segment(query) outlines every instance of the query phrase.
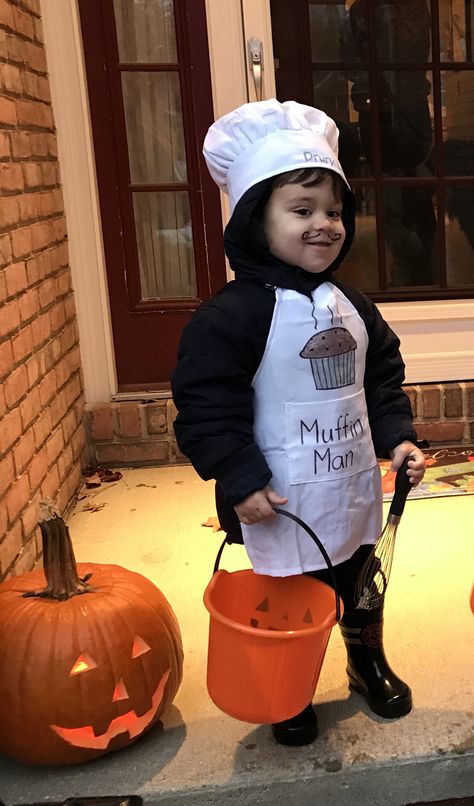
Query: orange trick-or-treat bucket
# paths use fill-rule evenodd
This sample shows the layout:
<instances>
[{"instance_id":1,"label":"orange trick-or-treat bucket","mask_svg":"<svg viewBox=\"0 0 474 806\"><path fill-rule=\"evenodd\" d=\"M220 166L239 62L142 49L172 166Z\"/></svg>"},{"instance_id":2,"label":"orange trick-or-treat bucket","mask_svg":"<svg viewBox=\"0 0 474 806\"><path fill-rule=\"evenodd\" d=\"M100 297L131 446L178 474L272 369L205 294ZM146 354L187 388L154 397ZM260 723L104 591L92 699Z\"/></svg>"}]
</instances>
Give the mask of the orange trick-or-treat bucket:
<instances>
[{"instance_id":1,"label":"orange trick-or-treat bucket","mask_svg":"<svg viewBox=\"0 0 474 806\"><path fill-rule=\"evenodd\" d=\"M210 614L207 679L208 693L217 707L234 718L251 723L270 723L282 721L299 713L312 701L332 628L340 619L342 604L337 594L330 586L309 576L273 577L254 573L251 569L231 573L218 569L223 544L219 552L212 577L204 594L204 603ZM296 516L276 507L277 512L293 519L304 528L320 548L335 583L331 562L324 548L312 530Z\"/></svg>"}]
</instances>

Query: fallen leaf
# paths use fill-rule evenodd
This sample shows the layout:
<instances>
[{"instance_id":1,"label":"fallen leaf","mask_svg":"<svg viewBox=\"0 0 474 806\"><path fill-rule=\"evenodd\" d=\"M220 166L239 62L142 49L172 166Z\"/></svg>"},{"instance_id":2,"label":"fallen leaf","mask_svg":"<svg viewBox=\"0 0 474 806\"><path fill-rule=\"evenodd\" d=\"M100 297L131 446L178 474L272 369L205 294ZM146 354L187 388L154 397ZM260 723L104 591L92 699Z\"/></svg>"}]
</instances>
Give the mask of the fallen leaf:
<instances>
[{"instance_id":1,"label":"fallen leaf","mask_svg":"<svg viewBox=\"0 0 474 806\"><path fill-rule=\"evenodd\" d=\"M216 516L212 516L207 519L207 521L201 523L201 526L208 527L212 527L213 532L223 531L222 530L222 528L217 517Z\"/></svg>"},{"instance_id":2,"label":"fallen leaf","mask_svg":"<svg viewBox=\"0 0 474 806\"><path fill-rule=\"evenodd\" d=\"M99 477L102 482L112 482L120 480L122 477L122 473L119 471L113 471L108 468L102 467L97 467L97 473Z\"/></svg>"},{"instance_id":3,"label":"fallen leaf","mask_svg":"<svg viewBox=\"0 0 474 806\"><path fill-rule=\"evenodd\" d=\"M85 505L82 509L81 511L99 512L97 511L99 511L106 506L106 502L105 502L98 504L94 504L90 503Z\"/></svg>"},{"instance_id":4,"label":"fallen leaf","mask_svg":"<svg viewBox=\"0 0 474 806\"><path fill-rule=\"evenodd\" d=\"M101 481L98 475L94 474L93 476L87 477L86 476L86 480L85 485L86 489L93 489L101 486Z\"/></svg>"},{"instance_id":5,"label":"fallen leaf","mask_svg":"<svg viewBox=\"0 0 474 806\"><path fill-rule=\"evenodd\" d=\"M113 471L108 468L100 466L97 467L89 466L83 469L82 474L85 479L87 479L86 483L86 487L91 488L99 486L102 483L114 482L119 480L123 477L121 471Z\"/></svg>"}]
</instances>

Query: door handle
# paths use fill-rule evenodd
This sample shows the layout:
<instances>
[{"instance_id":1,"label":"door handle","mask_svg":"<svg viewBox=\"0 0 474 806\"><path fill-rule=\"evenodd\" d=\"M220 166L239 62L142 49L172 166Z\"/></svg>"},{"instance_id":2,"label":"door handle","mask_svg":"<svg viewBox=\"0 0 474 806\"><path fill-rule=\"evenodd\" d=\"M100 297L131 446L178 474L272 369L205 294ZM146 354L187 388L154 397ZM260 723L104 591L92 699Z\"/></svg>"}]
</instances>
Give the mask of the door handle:
<instances>
[{"instance_id":1,"label":"door handle","mask_svg":"<svg viewBox=\"0 0 474 806\"><path fill-rule=\"evenodd\" d=\"M258 37L252 37L247 42L247 48L250 71L252 72L255 88L255 92L257 101L262 101L263 81L263 43Z\"/></svg>"}]
</instances>

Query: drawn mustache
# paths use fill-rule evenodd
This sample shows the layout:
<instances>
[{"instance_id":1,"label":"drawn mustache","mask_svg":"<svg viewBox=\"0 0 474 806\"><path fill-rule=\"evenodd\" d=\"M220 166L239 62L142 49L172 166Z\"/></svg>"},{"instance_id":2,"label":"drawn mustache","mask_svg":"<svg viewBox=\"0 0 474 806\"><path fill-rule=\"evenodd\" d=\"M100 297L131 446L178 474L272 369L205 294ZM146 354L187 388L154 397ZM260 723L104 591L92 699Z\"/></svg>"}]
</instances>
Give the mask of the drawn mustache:
<instances>
[{"instance_id":1,"label":"drawn mustache","mask_svg":"<svg viewBox=\"0 0 474 806\"><path fill-rule=\"evenodd\" d=\"M330 240L334 242L339 240L343 237L341 233L336 233L332 234L328 233L328 238L329 236ZM302 236L303 240L307 240L310 236L310 235L309 231L305 231Z\"/></svg>"}]
</instances>

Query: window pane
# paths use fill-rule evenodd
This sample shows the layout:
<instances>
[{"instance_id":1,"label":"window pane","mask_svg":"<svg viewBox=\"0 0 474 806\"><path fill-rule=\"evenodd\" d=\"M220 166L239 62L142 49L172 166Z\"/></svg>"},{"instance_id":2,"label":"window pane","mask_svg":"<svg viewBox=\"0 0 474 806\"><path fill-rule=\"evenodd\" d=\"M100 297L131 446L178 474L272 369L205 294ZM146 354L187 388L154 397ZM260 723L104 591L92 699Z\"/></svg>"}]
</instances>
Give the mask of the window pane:
<instances>
[{"instance_id":1,"label":"window pane","mask_svg":"<svg viewBox=\"0 0 474 806\"><path fill-rule=\"evenodd\" d=\"M473 54L473 40L474 4L471 0L444 0L439 4L440 22L440 35L441 61L453 62L466 61L471 61Z\"/></svg>"},{"instance_id":2,"label":"window pane","mask_svg":"<svg viewBox=\"0 0 474 806\"><path fill-rule=\"evenodd\" d=\"M436 231L437 225L435 199L432 189L428 187L406 187L392 185L384 187L383 200L383 209L386 245L386 260L388 283L389 287L397 287L438 284L439 280Z\"/></svg>"},{"instance_id":3,"label":"window pane","mask_svg":"<svg viewBox=\"0 0 474 806\"><path fill-rule=\"evenodd\" d=\"M474 90L474 71L445 71L441 76L444 100L443 116L444 120L443 132L444 144L444 174L449 175L474 175L474 108L472 99Z\"/></svg>"},{"instance_id":4,"label":"window pane","mask_svg":"<svg viewBox=\"0 0 474 806\"><path fill-rule=\"evenodd\" d=\"M431 21L429 5L429 0L393 0L389 2L377 2L375 10L376 24L376 39L377 57L379 61L402 62L427 62L431 60ZM442 0L441 5L446 1Z\"/></svg>"},{"instance_id":5,"label":"window pane","mask_svg":"<svg viewBox=\"0 0 474 806\"><path fill-rule=\"evenodd\" d=\"M356 201L356 236L351 248L337 273L338 277L366 292L375 291L379 288L377 245L375 205L375 196L372 188L358 188L354 190Z\"/></svg>"},{"instance_id":6,"label":"window pane","mask_svg":"<svg viewBox=\"0 0 474 806\"><path fill-rule=\"evenodd\" d=\"M160 183L186 181L187 173L180 90L179 75L173 72L123 72L122 80L131 180L136 183Z\"/></svg>"},{"instance_id":7,"label":"window pane","mask_svg":"<svg viewBox=\"0 0 474 806\"><path fill-rule=\"evenodd\" d=\"M449 287L474 285L474 188L466 185L446 186L446 208L447 214L445 222L446 228L446 242L447 278Z\"/></svg>"},{"instance_id":8,"label":"window pane","mask_svg":"<svg viewBox=\"0 0 474 806\"><path fill-rule=\"evenodd\" d=\"M196 286L191 218L188 193L184 192L173 192L151 193L143 192L134 194L134 206L142 295L143 299L183 297L196 297Z\"/></svg>"},{"instance_id":9,"label":"window pane","mask_svg":"<svg viewBox=\"0 0 474 806\"><path fill-rule=\"evenodd\" d=\"M434 171L431 159L434 140L433 103L431 88L432 84L432 74L419 71L405 71L384 71L379 78L378 100L380 113L379 117L382 169L384 173L396 176L419 176L432 175Z\"/></svg>"},{"instance_id":10,"label":"window pane","mask_svg":"<svg viewBox=\"0 0 474 806\"><path fill-rule=\"evenodd\" d=\"M339 156L347 176L352 178L371 175L371 170L367 159L371 156L370 125L370 95L367 71L353 71L349 74L338 71L313 71L314 106L322 109L335 120L340 131L339 146Z\"/></svg>"},{"instance_id":11,"label":"window pane","mask_svg":"<svg viewBox=\"0 0 474 806\"><path fill-rule=\"evenodd\" d=\"M311 55L312 61L317 63L332 62L358 62L367 60L367 28L365 14L365 10L359 11L359 1L349 0L338 2L320 2L316 0L308 4L311 46Z\"/></svg>"},{"instance_id":12,"label":"window pane","mask_svg":"<svg viewBox=\"0 0 474 806\"><path fill-rule=\"evenodd\" d=\"M177 58L173 0L114 0L114 5L119 55L121 62L175 63Z\"/></svg>"}]
</instances>

